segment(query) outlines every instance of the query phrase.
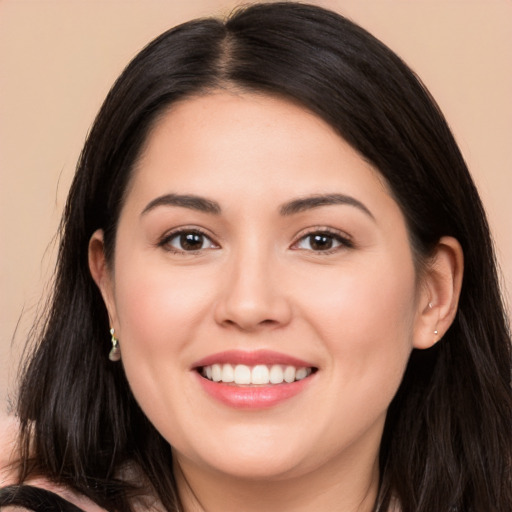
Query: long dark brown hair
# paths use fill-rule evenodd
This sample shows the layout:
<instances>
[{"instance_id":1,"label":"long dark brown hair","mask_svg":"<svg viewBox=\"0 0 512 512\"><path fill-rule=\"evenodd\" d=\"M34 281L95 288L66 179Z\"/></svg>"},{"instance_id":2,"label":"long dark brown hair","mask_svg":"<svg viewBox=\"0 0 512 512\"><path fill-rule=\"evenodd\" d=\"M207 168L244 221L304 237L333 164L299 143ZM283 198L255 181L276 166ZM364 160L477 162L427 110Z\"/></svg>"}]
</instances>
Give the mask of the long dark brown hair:
<instances>
[{"instance_id":1,"label":"long dark brown hair","mask_svg":"<svg viewBox=\"0 0 512 512\"><path fill-rule=\"evenodd\" d=\"M512 510L512 418L510 334L499 290L493 246L482 205L464 161L440 110L416 76L396 55L367 32L338 14L313 6L287 2L254 5L235 11L227 20L201 19L181 25L159 36L135 57L113 86L94 123L82 153L63 216L57 269L51 302L22 376L18 405L21 427L21 482L36 471L77 490L109 510L131 510L136 486L122 478L124 468L135 468L153 487L155 494L169 511L180 510L172 469L172 449L145 417L132 395L121 365L109 363L109 326L105 306L88 270L88 242L95 229L104 229L107 259L111 259L115 249L116 226L130 176L143 144L156 120L173 102L220 88L237 88L291 99L325 120L384 176L404 214L417 262L424 261L443 235L455 236L464 250L465 272L458 313L449 331L433 349L412 352L401 386L389 409L380 451L380 489L375 511L386 511L393 496L399 500L403 512L503 512Z\"/></svg>"}]
</instances>

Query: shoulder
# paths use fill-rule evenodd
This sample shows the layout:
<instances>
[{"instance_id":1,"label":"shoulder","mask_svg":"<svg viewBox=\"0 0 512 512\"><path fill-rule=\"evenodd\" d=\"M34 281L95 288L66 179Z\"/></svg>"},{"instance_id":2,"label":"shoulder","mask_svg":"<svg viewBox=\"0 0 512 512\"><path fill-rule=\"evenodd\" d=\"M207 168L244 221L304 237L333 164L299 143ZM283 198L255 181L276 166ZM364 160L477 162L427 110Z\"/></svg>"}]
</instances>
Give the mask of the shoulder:
<instances>
[{"instance_id":1,"label":"shoulder","mask_svg":"<svg viewBox=\"0 0 512 512\"><path fill-rule=\"evenodd\" d=\"M86 512L71 502L52 492L45 489L28 485L13 486L0 488L0 505L3 510L6 506L8 510L34 510L40 512L54 510L58 510L62 512Z\"/></svg>"},{"instance_id":2,"label":"shoulder","mask_svg":"<svg viewBox=\"0 0 512 512\"><path fill-rule=\"evenodd\" d=\"M14 417L10 416L0 415L0 489L18 484L16 463L18 455L16 448L16 443L18 431L18 422ZM43 477L38 477L27 480L24 484L33 488L38 488L44 491L48 491L60 497L86 512L106 512L100 507L90 500L63 486L58 485ZM28 510L24 508L10 506L1 508L6 511Z\"/></svg>"},{"instance_id":3,"label":"shoulder","mask_svg":"<svg viewBox=\"0 0 512 512\"><path fill-rule=\"evenodd\" d=\"M15 449L16 445L16 440L18 429L18 423L14 417L0 414L0 488L15 483L16 477L13 465L15 461L16 457Z\"/></svg>"},{"instance_id":4,"label":"shoulder","mask_svg":"<svg viewBox=\"0 0 512 512\"><path fill-rule=\"evenodd\" d=\"M0 489L19 484L17 474L17 462L18 458L17 443L17 437L19 429L18 421L13 417L0 414ZM44 491L48 491L64 499L85 512L105 512L105 510L84 496L68 488L43 477L33 477L24 482L23 485ZM163 508L151 493L146 496L139 496L137 501L134 505L134 509L143 512L165 512ZM136 482L143 480L142 475L136 470L126 468L122 476L129 481ZM23 511L29 509L11 506L0 506L0 510L7 512ZM64 510L66 509L54 507L47 510Z\"/></svg>"}]
</instances>

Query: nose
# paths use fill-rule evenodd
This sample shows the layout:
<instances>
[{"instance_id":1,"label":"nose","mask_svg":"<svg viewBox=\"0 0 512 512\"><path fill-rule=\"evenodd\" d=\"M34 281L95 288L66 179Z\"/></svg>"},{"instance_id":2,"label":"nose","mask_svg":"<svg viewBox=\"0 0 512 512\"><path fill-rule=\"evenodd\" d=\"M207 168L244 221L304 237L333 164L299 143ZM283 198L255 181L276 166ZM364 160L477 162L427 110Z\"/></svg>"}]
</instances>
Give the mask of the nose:
<instances>
[{"instance_id":1,"label":"nose","mask_svg":"<svg viewBox=\"0 0 512 512\"><path fill-rule=\"evenodd\" d=\"M226 262L226 271L221 280L221 287L215 309L215 319L217 323L225 327L232 327L241 331L249 332L282 327L290 322L292 315L292 310L283 281L279 276L280 272L277 264L270 256L252 253L244 256L239 255Z\"/></svg>"}]
</instances>

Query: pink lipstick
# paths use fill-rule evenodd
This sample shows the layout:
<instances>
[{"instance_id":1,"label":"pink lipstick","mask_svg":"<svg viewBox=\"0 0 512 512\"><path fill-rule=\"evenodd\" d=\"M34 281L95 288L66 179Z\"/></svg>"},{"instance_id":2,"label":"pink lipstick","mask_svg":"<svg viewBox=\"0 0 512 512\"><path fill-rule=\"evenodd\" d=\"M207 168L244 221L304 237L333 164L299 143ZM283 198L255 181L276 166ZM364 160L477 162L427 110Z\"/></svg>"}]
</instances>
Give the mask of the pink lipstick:
<instances>
[{"instance_id":1,"label":"pink lipstick","mask_svg":"<svg viewBox=\"0 0 512 512\"><path fill-rule=\"evenodd\" d=\"M235 408L267 408L278 404L300 393L310 384L317 369L310 362L277 352L262 350L252 352L236 350L232 350L208 356L194 363L193 367L200 384L207 394L225 404Z\"/></svg>"}]
</instances>

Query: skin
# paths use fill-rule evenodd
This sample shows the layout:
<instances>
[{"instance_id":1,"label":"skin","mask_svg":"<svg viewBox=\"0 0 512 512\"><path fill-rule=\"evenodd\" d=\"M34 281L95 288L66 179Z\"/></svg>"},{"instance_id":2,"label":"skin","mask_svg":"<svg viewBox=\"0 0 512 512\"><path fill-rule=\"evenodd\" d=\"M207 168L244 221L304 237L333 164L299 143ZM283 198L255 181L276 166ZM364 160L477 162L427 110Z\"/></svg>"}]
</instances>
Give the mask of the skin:
<instances>
[{"instance_id":1,"label":"skin","mask_svg":"<svg viewBox=\"0 0 512 512\"><path fill-rule=\"evenodd\" d=\"M90 244L90 268L104 298L122 353L122 363L132 390L148 418L173 447L175 472L186 511L224 511L370 511L374 503L378 484L378 451L387 409L399 385L412 348L428 348L442 337L455 313L462 272L462 253L455 239L442 238L428 267L418 277L403 215L378 172L318 117L290 102L262 95L224 91L188 99L171 107L154 128L134 172L119 219L114 260L110 265L104 259L102 231L95 232ZM230 349L249 351L268 349L309 361L317 370L300 394L269 408L247 410L230 407L204 393L192 364L201 358ZM361 204L329 204L283 215L282 205L306 196L337 193ZM215 201L221 213L206 212L185 206L153 203L165 194L188 194ZM199 230L205 235L200 250L185 251L173 229ZM328 251L317 250L309 234L327 232Z\"/></svg>"}]
</instances>

